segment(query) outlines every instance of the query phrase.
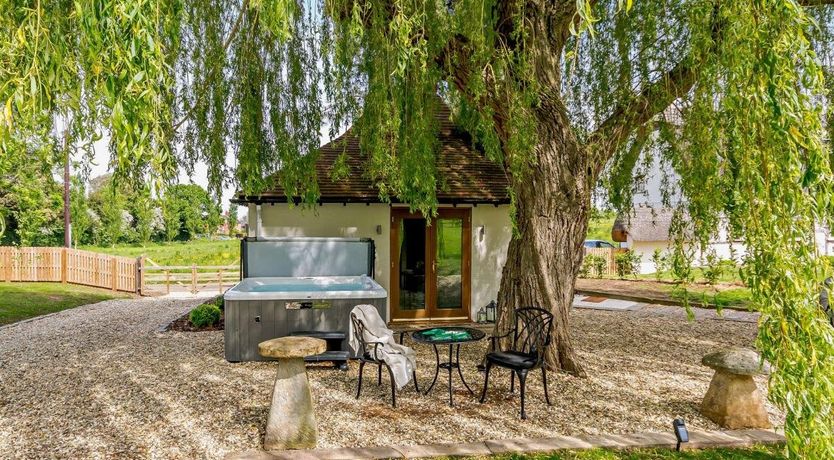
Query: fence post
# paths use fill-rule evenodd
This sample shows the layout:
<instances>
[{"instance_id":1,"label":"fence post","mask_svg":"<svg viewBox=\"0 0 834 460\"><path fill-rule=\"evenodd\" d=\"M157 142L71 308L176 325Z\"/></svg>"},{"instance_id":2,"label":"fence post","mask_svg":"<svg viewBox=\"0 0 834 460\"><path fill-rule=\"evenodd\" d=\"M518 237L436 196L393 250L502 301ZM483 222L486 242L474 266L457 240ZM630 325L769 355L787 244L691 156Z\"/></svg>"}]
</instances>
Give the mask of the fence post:
<instances>
[{"instance_id":1,"label":"fence post","mask_svg":"<svg viewBox=\"0 0 834 460\"><path fill-rule=\"evenodd\" d=\"M60 265L61 272L61 283L66 285L68 279L67 272L67 260L68 256L67 252L67 248L61 248L61 267Z\"/></svg>"},{"instance_id":2,"label":"fence post","mask_svg":"<svg viewBox=\"0 0 834 460\"><path fill-rule=\"evenodd\" d=\"M111 289L116 292L118 285L118 270L117 261L116 257L111 257Z\"/></svg>"},{"instance_id":3,"label":"fence post","mask_svg":"<svg viewBox=\"0 0 834 460\"><path fill-rule=\"evenodd\" d=\"M166 269L165 272L165 278L166 290L166 294L170 294L170 271Z\"/></svg>"},{"instance_id":4,"label":"fence post","mask_svg":"<svg viewBox=\"0 0 834 460\"><path fill-rule=\"evenodd\" d=\"M143 295L144 281L144 260L145 258L143 254L142 256L137 257L136 268L135 283L136 281L136 292L139 296Z\"/></svg>"},{"instance_id":5,"label":"fence post","mask_svg":"<svg viewBox=\"0 0 834 460\"><path fill-rule=\"evenodd\" d=\"M9 248L2 248L2 260L4 264L3 270L4 274L4 280L7 282L11 282L11 261L10 252Z\"/></svg>"},{"instance_id":6,"label":"fence post","mask_svg":"<svg viewBox=\"0 0 834 460\"><path fill-rule=\"evenodd\" d=\"M193 295L197 293L197 269L195 264L192 264L192 287L191 291Z\"/></svg>"},{"instance_id":7,"label":"fence post","mask_svg":"<svg viewBox=\"0 0 834 460\"><path fill-rule=\"evenodd\" d=\"M218 271L218 285L219 293L221 294L223 293L222 282L223 269L221 267Z\"/></svg>"}]
</instances>

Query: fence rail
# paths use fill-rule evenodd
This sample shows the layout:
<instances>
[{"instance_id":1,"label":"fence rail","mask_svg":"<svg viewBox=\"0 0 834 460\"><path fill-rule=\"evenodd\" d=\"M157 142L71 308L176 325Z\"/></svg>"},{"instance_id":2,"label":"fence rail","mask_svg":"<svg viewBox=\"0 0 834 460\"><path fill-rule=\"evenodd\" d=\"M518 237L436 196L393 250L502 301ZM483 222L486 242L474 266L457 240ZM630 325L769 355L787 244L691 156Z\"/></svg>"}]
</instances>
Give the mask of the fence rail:
<instances>
[{"instance_id":1,"label":"fence rail","mask_svg":"<svg viewBox=\"0 0 834 460\"><path fill-rule=\"evenodd\" d=\"M607 261L602 276L612 276L616 274L616 268L615 259L617 255L629 251L625 248L585 248L585 257L592 255L603 257Z\"/></svg>"},{"instance_id":2,"label":"fence rail","mask_svg":"<svg viewBox=\"0 0 834 460\"><path fill-rule=\"evenodd\" d=\"M242 279L239 264L234 264L226 266L201 266L193 265L163 266L157 264L150 259L142 258L141 263L141 291L142 295L161 294L168 294L172 292L185 292L195 293L205 290L216 289L219 294Z\"/></svg>"},{"instance_id":3,"label":"fence rail","mask_svg":"<svg viewBox=\"0 0 834 460\"><path fill-rule=\"evenodd\" d=\"M58 282L96 287L145 295L156 295L174 292L196 292L214 290L220 293L240 280L241 273L238 264L223 266L203 266L191 265L161 266L146 257L130 258L68 248L44 247L0 247L0 282Z\"/></svg>"}]
</instances>

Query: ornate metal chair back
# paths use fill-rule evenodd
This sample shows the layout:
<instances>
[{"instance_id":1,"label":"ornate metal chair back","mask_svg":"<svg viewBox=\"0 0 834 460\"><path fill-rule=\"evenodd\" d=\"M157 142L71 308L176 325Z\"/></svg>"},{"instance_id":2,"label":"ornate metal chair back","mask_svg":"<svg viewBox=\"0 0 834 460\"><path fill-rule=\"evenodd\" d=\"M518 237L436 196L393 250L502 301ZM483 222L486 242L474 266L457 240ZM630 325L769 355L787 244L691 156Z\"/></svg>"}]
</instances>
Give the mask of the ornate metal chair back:
<instances>
[{"instance_id":1,"label":"ornate metal chair back","mask_svg":"<svg viewBox=\"0 0 834 460\"><path fill-rule=\"evenodd\" d=\"M515 329L513 351L526 354L537 357L537 365L540 365L544 358L546 348L550 343L553 319L553 315L549 312L543 309L534 307L523 307L515 310Z\"/></svg>"},{"instance_id":2,"label":"ornate metal chair back","mask_svg":"<svg viewBox=\"0 0 834 460\"><path fill-rule=\"evenodd\" d=\"M353 331L354 337L360 345L360 353L357 353L360 357L363 356L370 351L366 342L364 334L365 328L364 324L355 314L351 312L350 317L353 327Z\"/></svg>"}]
</instances>

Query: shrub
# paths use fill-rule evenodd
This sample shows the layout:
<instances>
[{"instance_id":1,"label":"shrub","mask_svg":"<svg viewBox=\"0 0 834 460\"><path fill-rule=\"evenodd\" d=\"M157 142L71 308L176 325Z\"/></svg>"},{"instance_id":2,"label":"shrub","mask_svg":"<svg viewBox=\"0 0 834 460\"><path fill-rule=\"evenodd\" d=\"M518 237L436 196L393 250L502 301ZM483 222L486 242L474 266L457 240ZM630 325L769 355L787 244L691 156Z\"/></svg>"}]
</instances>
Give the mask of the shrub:
<instances>
[{"instance_id":1,"label":"shrub","mask_svg":"<svg viewBox=\"0 0 834 460\"><path fill-rule=\"evenodd\" d=\"M655 277L657 281L661 281L664 273L667 269L668 265L668 258L663 252L660 248L656 248L652 255L652 261L655 267Z\"/></svg>"},{"instance_id":2,"label":"shrub","mask_svg":"<svg viewBox=\"0 0 834 460\"><path fill-rule=\"evenodd\" d=\"M714 251L710 251L706 257L706 263L702 270L704 278L708 284L713 285L717 283L723 274L724 268L721 260Z\"/></svg>"},{"instance_id":3,"label":"shrub","mask_svg":"<svg viewBox=\"0 0 834 460\"><path fill-rule=\"evenodd\" d=\"M638 271L638 265L641 259L641 257L631 250L615 255L615 269L618 277L622 279L630 275L635 275Z\"/></svg>"},{"instance_id":4,"label":"shrub","mask_svg":"<svg viewBox=\"0 0 834 460\"><path fill-rule=\"evenodd\" d=\"M199 306L190 312L189 319L193 326L200 328L211 326L218 324L221 316L221 310L216 305L210 304L204 304Z\"/></svg>"},{"instance_id":5,"label":"shrub","mask_svg":"<svg viewBox=\"0 0 834 460\"><path fill-rule=\"evenodd\" d=\"M607 264L607 258L597 255L592 254L586 256L583 262L583 266L587 266L587 272L589 275L592 271L596 278L600 278L604 275Z\"/></svg>"},{"instance_id":6,"label":"shrub","mask_svg":"<svg viewBox=\"0 0 834 460\"><path fill-rule=\"evenodd\" d=\"M584 258L579 270L578 277L581 278L588 278L590 274L591 270L591 267L588 258Z\"/></svg>"}]
</instances>

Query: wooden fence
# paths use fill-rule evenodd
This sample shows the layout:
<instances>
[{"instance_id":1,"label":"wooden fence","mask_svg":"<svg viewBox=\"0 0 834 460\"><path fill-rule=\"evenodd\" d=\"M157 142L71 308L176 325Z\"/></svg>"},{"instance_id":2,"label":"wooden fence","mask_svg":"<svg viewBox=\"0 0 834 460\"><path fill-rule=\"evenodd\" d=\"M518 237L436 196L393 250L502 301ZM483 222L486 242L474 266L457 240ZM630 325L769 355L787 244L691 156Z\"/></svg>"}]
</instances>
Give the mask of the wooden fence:
<instances>
[{"instance_id":1,"label":"wooden fence","mask_svg":"<svg viewBox=\"0 0 834 460\"><path fill-rule=\"evenodd\" d=\"M110 289L114 291L137 292L138 263L137 259L109 255L67 248L41 247L0 247L0 279L7 282L61 282Z\"/></svg>"},{"instance_id":2,"label":"wooden fence","mask_svg":"<svg viewBox=\"0 0 834 460\"><path fill-rule=\"evenodd\" d=\"M187 292L214 291L221 293L238 282L241 275L238 263L227 266L161 266L144 257L134 258L115 256L88 251L66 248L44 247L0 247L0 281L11 282L58 282L96 287L145 295L157 295L175 292Z\"/></svg>"},{"instance_id":3,"label":"wooden fence","mask_svg":"<svg viewBox=\"0 0 834 460\"><path fill-rule=\"evenodd\" d=\"M195 265L171 266L162 266L147 258L140 258L140 292L144 295L170 294L172 292L189 292L193 294L202 291L216 290L220 295L227 289L241 280L240 268L238 263L226 266L199 266Z\"/></svg>"},{"instance_id":4,"label":"wooden fence","mask_svg":"<svg viewBox=\"0 0 834 460\"><path fill-rule=\"evenodd\" d=\"M615 259L617 255L629 250L625 248L585 248L585 257L592 255L603 257L607 261L603 273L604 277L616 275L616 270ZM592 276L596 273L593 273L588 276Z\"/></svg>"}]
</instances>

